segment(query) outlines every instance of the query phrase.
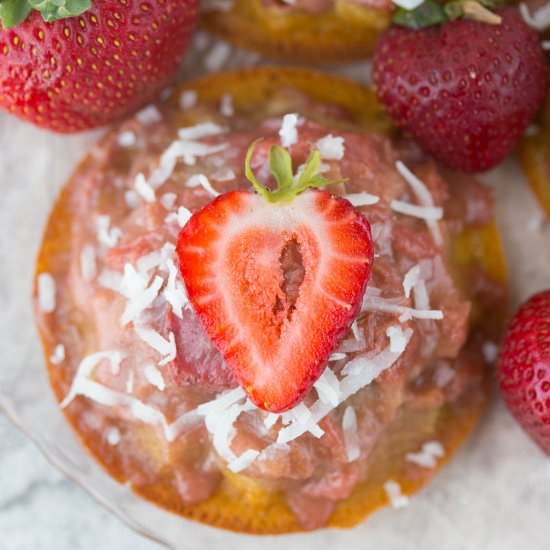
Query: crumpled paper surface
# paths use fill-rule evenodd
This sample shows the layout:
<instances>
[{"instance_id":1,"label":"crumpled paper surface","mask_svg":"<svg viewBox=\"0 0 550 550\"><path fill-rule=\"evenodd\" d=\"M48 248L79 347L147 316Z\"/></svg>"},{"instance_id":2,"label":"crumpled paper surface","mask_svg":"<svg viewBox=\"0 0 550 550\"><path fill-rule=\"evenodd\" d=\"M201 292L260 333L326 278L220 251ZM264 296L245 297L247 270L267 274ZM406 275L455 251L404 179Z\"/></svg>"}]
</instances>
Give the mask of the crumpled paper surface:
<instances>
[{"instance_id":1,"label":"crumpled paper surface","mask_svg":"<svg viewBox=\"0 0 550 550\"><path fill-rule=\"evenodd\" d=\"M550 458L544 456L520 429L505 409L500 399L496 396L489 410L468 442L426 489L412 499L408 507L401 510L385 509L351 532L327 531L314 536L280 538L280 543L291 549L349 548L382 550L550 550ZM2 112L0 116L0 346L1 352L0 381L10 366L40 359L39 346L33 325L29 299L34 261L49 210L60 188L78 161L102 131L90 132L76 136L57 136L19 121ZM516 162L511 160L483 178L496 191L498 220L503 236L509 264L512 303L514 307L535 291L550 287L550 228L525 182ZM261 62L257 56L233 50L200 34L195 38L194 47L186 61L185 73L194 75L210 70L252 65ZM224 548L255 549L259 544L258 539L235 535L220 536ZM356 64L336 71L365 81L369 77L369 64Z\"/></svg>"}]
</instances>

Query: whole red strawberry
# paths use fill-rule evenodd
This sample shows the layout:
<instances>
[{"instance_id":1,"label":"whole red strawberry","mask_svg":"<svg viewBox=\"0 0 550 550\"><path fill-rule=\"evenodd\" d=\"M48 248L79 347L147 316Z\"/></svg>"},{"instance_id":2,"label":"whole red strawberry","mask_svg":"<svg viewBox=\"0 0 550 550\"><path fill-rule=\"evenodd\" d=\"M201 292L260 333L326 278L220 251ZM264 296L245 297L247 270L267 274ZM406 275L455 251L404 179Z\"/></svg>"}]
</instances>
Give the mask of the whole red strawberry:
<instances>
[{"instance_id":1,"label":"whole red strawberry","mask_svg":"<svg viewBox=\"0 0 550 550\"><path fill-rule=\"evenodd\" d=\"M512 321L505 336L499 360L498 379L504 400L518 421L544 452L550 455L550 289L532 296L519 310Z\"/></svg>"},{"instance_id":2,"label":"whole red strawberry","mask_svg":"<svg viewBox=\"0 0 550 550\"><path fill-rule=\"evenodd\" d=\"M45 0L39 3L26 0L0 2L0 16L4 28L0 27L0 105L15 114L40 126L60 132L70 132L98 126L111 122L134 110L157 93L175 74L188 44L197 12L197 0L75 0ZM38 7L29 12L31 3Z\"/></svg>"},{"instance_id":3,"label":"whole red strawberry","mask_svg":"<svg viewBox=\"0 0 550 550\"><path fill-rule=\"evenodd\" d=\"M394 26L381 38L374 56L374 78L379 99L383 102L395 124L412 135L423 149L451 168L472 172L489 170L510 154L543 101L547 84L548 72L539 39L535 31L526 25L515 8L503 8L494 14L485 10L493 24L468 19L456 19L418 29ZM458 4L453 2L448 7Z\"/></svg>"}]
</instances>

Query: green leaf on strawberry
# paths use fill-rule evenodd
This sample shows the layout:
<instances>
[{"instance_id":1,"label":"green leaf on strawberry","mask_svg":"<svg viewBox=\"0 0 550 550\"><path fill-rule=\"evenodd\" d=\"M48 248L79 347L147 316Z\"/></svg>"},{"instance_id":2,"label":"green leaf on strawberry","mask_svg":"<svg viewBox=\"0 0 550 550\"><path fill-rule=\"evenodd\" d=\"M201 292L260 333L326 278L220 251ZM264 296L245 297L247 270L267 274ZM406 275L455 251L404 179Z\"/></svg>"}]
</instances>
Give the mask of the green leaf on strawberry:
<instances>
[{"instance_id":1,"label":"green leaf on strawberry","mask_svg":"<svg viewBox=\"0 0 550 550\"><path fill-rule=\"evenodd\" d=\"M442 7L439 3L434 0L426 0L419 6L411 11L404 8L400 8L394 13L393 21L395 24L414 29L418 29L442 23L448 19Z\"/></svg>"},{"instance_id":2,"label":"green leaf on strawberry","mask_svg":"<svg viewBox=\"0 0 550 550\"><path fill-rule=\"evenodd\" d=\"M501 20L500 16L491 11L496 7L502 3L502 0L453 0L444 4L439 3L435 0L425 0L422 4L411 10L400 8L394 13L393 20L395 24L413 29L421 29L463 18L471 19L489 24L500 24Z\"/></svg>"},{"instance_id":3,"label":"green leaf on strawberry","mask_svg":"<svg viewBox=\"0 0 550 550\"><path fill-rule=\"evenodd\" d=\"M1 25L5 28L10 28L17 25L26 19L32 8L26 0L0 0L0 19Z\"/></svg>"},{"instance_id":4,"label":"green leaf on strawberry","mask_svg":"<svg viewBox=\"0 0 550 550\"><path fill-rule=\"evenodd\" d=\"M48 22L80 15L86 11L91 7L91 0L28 0L28 2L32 7L34 9L40 12L44 20Z\"/></svg>"},{"instance_id":5,"label":"green leaf on strawberry","mask_svg":"<svg viewBox=\"0 0 550 550\"><path fill-rule=\"evenodd\" d=\"M11 28L24 21L32 10L40 12L44 21L50 22L70 17L77 16L88 10L91 6L91 0L0 0L0 20L4 28Z\"/></svg>"},{"instance_id":6,"label":"green leaf on strawberry","mask_svg":"<svg viewBox=\"0 0 550 550\"><path fill-rule=\"evenodd\" d=\"M290 202L298 195L308 189L323 187L330 184L340 183L340 181L331 181L322 176L319 172L321 161L319 149L313 149L305 163L301 172L295 176L293 172L292 160L288 151L280 146L274 145L270 148L268 160L271 171L278 185L276 190L272 191L259 182L251 168L251 159L256 146L261 139L252 143L247 152L245 160L245 175L252 185L255 191L267 201L272 203L279 202Z\"/></svg>"}]
</instances>

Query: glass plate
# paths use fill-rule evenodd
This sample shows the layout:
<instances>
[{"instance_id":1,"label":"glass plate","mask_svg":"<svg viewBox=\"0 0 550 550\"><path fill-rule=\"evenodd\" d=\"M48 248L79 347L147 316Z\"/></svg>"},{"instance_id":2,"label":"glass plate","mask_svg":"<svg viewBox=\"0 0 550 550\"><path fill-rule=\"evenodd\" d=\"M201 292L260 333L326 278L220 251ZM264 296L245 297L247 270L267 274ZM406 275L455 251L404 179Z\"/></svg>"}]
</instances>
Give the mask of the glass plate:
<instances>
[{"instance_id":1,"label":"glass plate","mask_svg":"<svg viewBox=\"0 0 550 550\"><path fill-rule=\"evenodd\" d=\"M254 549L261 545L262 550L301 550L305 548L340 550L355 548L457 550L461 548L515 550L524 544L532 550L547 550L550 545L547 517L550 501L550 465L521 432L499 404L493 406L473 437L429 487L414 498L411 507L400 511L384 510L374 515L368 522L353 530L324 530L314 533L277 537L255 537L232 533L200 525L159 509L136 496L125 486L114 482L82 448L60 413L49 387L31 312L30 291L35 257L49 210L60 188L78 161L101 132L92 132L70 137L57 136L22 123L4 113L0 115L0 289L0 346L3 356L0 369L0 405L16 424L32 439L51 462L135 530L175 550ZM510 260L514 297L515 302L550 283L549 230L536 227L541 214L523 182L515 163L508 163L489 177L496 185L499 211ZM259 62L256 56L230 50L199 35L187 62L187 75L204 71L203 59L211 69L221 60L225 69ZM353 76L364 77L368 74L368 65L355 65L342 71Z\"/></svg>"}]
</instances>

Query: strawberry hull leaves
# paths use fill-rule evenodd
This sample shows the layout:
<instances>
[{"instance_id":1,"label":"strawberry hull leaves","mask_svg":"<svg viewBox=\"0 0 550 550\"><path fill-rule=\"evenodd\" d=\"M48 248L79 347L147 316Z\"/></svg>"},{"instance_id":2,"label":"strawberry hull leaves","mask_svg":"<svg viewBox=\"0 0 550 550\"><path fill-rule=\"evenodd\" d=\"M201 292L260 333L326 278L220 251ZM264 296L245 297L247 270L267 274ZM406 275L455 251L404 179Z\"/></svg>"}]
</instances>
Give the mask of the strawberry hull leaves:
<instances>
[{"instance_id":1,"label":"strawberry hull leaves","mask_svg":"<svg viewBox=\"0 0 550 550\"><path fill-rule=\"evenodd\" d=\"M66 11L79 12L86 4L80 1L55 2L31 2L43 12L32 9L26 19L15 27L0 29L0 105L14 114L37 125L60 132L71 132L100 126L121 118L153 98L174 76L186 50L197 15L198 0L161 0L154 2L135 0L104 0L93 2L90 8L79 15L47 22L43 18L56 18ZM4 0L0 0L0 8L7 10ZM16 11L9 16L15 18Z\"/></svg>"},{"instance_id":2,"label":"strawberry hull leaves","mask_svg":"<svg viewBox=\"0 0 550 550\"><path fill-rule=\"evenodd\" d=\"M28 16L32 9L31 5L28 2L19 0L0 0L0 23L3 28L10 28L17 25L24 20Z\"/></svg>"},{"instance_id":3,"label":"strawberry hull leaves","mask_svg":"<svg viewBox=\"0 0 550 550\"><path fill-rule=\"evenodd\" d=\"M91 0L0 0L0 20L4 28L11 28L22 22L28 15L33 10L40 12L44 20L49 22L79 15L88 10L91 6Z\"/></svg>"},{"instance_id":4,"label":"strawberry hull leaves","mask_svg":"<svg viewBox=\"0 0 550 550\"><path fill-rule=\"evenodd\" d=\"M396 10L392 19L394 24L414 29L420 29L425 28L461 18L465 18L472 19L492 24L499 24L501 21L501 17L490 10L502 3L502 1L484 0L480 1L472 0L455 0L442 4L434 0L424 0L419 6L411 10L400 7Z\"/></svg>"},{"instance_id":5,"label":"strawberry hull leaves","mask_svg":"<svg viewBox=\"0 0 550 550\"><path fill-rule=\"evenodd\" d=\"M32 8L40 12L44 20L49 22L65 18L79 15L88 10L91 6L91 0L27 0Z\"/></svg>"}]
</instances>

